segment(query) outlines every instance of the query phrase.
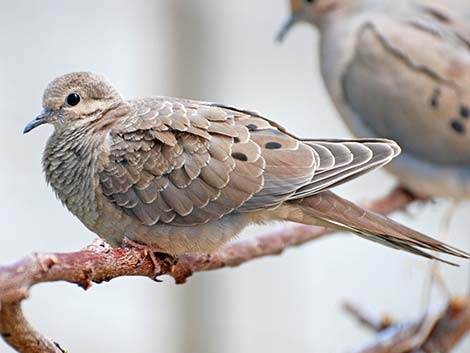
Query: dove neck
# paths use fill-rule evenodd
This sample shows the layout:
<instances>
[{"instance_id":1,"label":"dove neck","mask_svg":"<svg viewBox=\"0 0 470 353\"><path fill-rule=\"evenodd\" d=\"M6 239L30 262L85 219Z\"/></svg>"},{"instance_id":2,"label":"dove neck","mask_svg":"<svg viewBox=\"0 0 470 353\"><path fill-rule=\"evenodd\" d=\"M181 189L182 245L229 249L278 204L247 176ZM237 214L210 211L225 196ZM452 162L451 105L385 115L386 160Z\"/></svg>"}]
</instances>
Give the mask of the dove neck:
<instances>
[{"instance_id":1,"label":"dove neck","mask_svg":"<svg viewBox=\"0 0 470 353\"><path fill-rule=\"evenodd\" d=\"M49 139L43 155L43 168L47 181L52 187L58 197L62 202L71 212L77 216L88 226L92 226L97 218L95 190L98 184L96 169L102 143L105 136L90 132L85 126L69 129L56 130Z\"/></svg>"},{"instance_id":2,"label":"dove neck","mask_svg":"<svg viewBox=\"0 0 470 353\"><path fill-rule=\"evenodd\" d=\"M358 15L370 10L371 6L375 9L377 0L349 0L347 1L336 1L328 11L323 11L312 18L312 22L314 23L321 33L329 31L331 27L342 25Z\"/></svg>"}]
</instances>

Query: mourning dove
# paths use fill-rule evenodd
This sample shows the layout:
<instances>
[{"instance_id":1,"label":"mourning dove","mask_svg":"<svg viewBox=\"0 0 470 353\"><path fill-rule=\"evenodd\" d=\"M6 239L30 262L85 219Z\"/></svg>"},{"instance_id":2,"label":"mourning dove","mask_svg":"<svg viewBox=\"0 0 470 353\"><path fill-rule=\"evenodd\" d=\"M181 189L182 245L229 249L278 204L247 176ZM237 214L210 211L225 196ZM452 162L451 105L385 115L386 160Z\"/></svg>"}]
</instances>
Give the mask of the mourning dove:
<instances>
[{"instance_id":1,"label":"mourning dove","mask_svg":"<svg viewBox=\"0 0 470 353\"><path fill-rule=\"evenodd\" d=\"M459 0L452 3L434 1L360 0L291 0L292 16L280 34L280 39L296 21L305 21L315 25L320 31L320 49L321 72L328 91L336 107L353 134L359 137L381 137L395 140L402 149L402 154L385 168L397 176L402 184L414 194L425 197L442 196L457 200L470 198L470 27L464 23L455 10L470 6Z\"/></svg>"},{"instance_id":2,"label":"mourning dove","mask_svg":"<svg viewBox=\"0 0 470 353\"><path fill-rule=\"evenodd\" d=\"M392 141L383 139L339 140L300 139L287 132L282 126L253 112L222 105L168 97L152 97L125 101L103 77L87 72L66 74L52 81L44 92L43 112L23 129L25 133L44 123L51 123L55 129L46 146L43 158L43 166L47 180L65 206L91 230L107 240L113 246L120 246L125 239L165 253L209 252L221 246L250 224L284 220L349 230L367 239L430 258L435 258L424 250L433 250L465 258L470 255L362 208L332 193L329 189L385 164L399 153L399 147Z\"/></svg>"}]
</instances>

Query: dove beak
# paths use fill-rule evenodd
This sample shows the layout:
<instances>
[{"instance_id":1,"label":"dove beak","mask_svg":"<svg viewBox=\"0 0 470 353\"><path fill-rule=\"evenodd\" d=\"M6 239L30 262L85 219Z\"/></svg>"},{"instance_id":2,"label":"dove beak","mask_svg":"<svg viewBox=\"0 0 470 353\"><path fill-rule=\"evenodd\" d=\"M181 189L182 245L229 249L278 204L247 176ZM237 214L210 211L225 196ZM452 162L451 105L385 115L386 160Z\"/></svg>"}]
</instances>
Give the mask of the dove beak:
<instances>
[{"instance_id":1,"label":"dove beak","mask_svg":"<svg viewBox=\"0 0 470 353\"><path fill-rule=\"evenodd\" d=\"M25 126L24 131L23 129L23 134L25 134L29 132L35 128L43 124L48 122L51 115L50 111L46 110L43 110L38 116Z\"/></svg>"},{"instance_id":2,"label":"dove beak","mask_svg":"<svg viewBox=\"0 0 470 353\"><path fill-rule=\"evenodd\" d=\"M282 43L284 40L287 34L290 30L300 19L300 15L297 13L293 13L282 26L276 36L276 41L280 43Z\"/></svg>"}]
</instances>

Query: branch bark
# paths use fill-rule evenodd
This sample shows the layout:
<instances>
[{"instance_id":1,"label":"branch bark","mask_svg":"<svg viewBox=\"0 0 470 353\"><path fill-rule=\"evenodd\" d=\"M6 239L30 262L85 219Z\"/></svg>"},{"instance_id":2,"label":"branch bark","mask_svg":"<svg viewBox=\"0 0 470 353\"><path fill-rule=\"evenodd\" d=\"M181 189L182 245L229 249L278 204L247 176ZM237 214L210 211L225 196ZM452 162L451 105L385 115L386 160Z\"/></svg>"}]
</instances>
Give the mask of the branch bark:
<instances>
[{"instance_id":1,"label":"branch bark","mask_svg":"<svg viewBox=\"0 0 470 353\"><path fill-rule=\"evenodd\" d=\"M155 268L153 262L143 251L132 248L112 248L103 241L99 239L81 251L69 253L34 254L10 265L0 267L0 332L5 341L18 351L24 353L33 353L37 352L54 353L64 352L60 345L46 338L31 327L23 315L20 303L29 296L29 289L34 285L42 282L65 281L77 284L87 290L93 282L98 283L122 276L142 276L153 277ZM178 284L184 283L193 273L237 266L243 263L260 257L279 254L289 247L297 246L332 233L331 231L323 228L297 225L252 239L241 240L230 244L211 254L191 254L174 257L164 254L156 254L160 270L159 275L171 275ZM413 200L413 196L398 188L384 198L366 205L370 210L386 214L405 208Z\"/></svg>"}]
</instances>

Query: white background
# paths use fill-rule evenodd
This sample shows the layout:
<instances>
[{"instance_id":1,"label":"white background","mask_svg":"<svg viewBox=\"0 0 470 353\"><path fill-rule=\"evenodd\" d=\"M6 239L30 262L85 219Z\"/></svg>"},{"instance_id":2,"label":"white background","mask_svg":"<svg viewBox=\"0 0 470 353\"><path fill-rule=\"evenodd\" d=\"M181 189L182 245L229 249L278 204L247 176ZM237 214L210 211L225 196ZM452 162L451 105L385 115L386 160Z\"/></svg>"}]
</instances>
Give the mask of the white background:
<instances>
[{"instance_id":1,"label":"white background","mask_svg":"<svg viewBox=\"0 0 470 353\"><path fill-rule=\"evenodd\" d=\"M329 103L317 71L316 31L304 25L295 28L281 47L274 43L274 35L287 14L287 0L229 1L212 0L106 1L16 1L0 1L0 220L1 228L0 263L10 263L31 252L73 251L88 245L95 237L61 206L45 183L40 164L42 149L52 128L42 127L25 136L21 135L24 125L40 112L42 92L48 82L60 74L80 69L105 74L126 97L162 94L220 102L259 111L286 126L297 135L316 137L344 137L349 135ZM429 262L347 235L338 235L285 252L282 256L261 259L236 268L194 275L185 286L176 286L169 277L161 285L144 278L122 278L92 287L87 293L73 285L64 283L42 284L33 288L31 299L23 303L26 314L38 329L73 352L163 352L167 353L256 352L345 352L372 337L341 310L341 302L346 299L362 304L376 314L389 313L400 319L416 318L422 311L423 288ZM385 194L395 183L391 177L379 170L336 190L343 195L358 201ZM436 236L439 222L448 204L441 201L423 207L413 206L409 215L397 214L394 218ZM465 221L470 207L461 206L451 227L452 243L468 250L469 236ZM457 269L446 267L443 272L454 294L465 293L469 267ZM435 294L432 307L438 309L446 298ZM246 230L243 237L266 231L266 227ZM469 352L470 346L468 339L456 352ZM4 343L0 342L1 352L13 352Z\"/></svg>"}]
</instances>

